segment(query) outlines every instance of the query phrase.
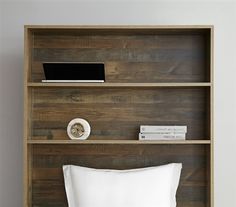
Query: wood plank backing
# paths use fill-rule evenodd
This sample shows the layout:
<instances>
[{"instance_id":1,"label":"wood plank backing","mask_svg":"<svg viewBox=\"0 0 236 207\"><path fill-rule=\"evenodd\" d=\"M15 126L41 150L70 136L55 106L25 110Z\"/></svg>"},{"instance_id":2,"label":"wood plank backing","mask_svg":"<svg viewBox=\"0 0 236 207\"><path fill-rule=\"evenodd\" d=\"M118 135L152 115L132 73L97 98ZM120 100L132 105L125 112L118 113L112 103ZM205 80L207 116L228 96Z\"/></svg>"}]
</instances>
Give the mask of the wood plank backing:
<instances>
[{"instance_id":1,"label":"wood plank backing","mask_svg":"<svg viewBox=\"0 0 236 207\"><path fill-rule=\"evenodd\" d=\"M171 35L104 35L78 35L74 34L60 35L41 35L39 34L34 36L34 43L32 51L32 81L40 81L44 78L42 66L42 62L59 62L63 61L82 62L104 62L106 70L106 81L109 82L200 82L209 81L209 77L207 59L209 54L204 51L208 41L205 34Z\"/></svg>"},{"instance_id":2,"label":"wood plank backing","mask_svg":"<svg viewBox=\"0 0 236 207\"><path fill-rule=\"evenodd\" d=\"M183 163L183 167L180 184L177 194L178 207L206 207L206 202L208 198L207 189L208 182L207 171L209 170L209 166L207 166L207 157L209 146L201 145L131 145L69 145L65 146L59 145L33 145L33 152L32 175L32 206L43 207L67 206L62 171L62 165L67 164L81 165L82 166L97 168L122 169L127 169L154 166L175 162L179 163L179 162Z\"/></svg>"},{"instance_id":3,"label":"wood plank backing","mask_svg":"<svg viewBox=\"0 0 236 207\"><path fill-rule=\"evenodd\" d=\"M156 83L169 82L202 82L206 81L205 79L205 75L201 72L199 68L205 67L203 61L200 66L198 61L192 61L183 61L179 63L175 61L159 62L149 62L145 63L141 62L136 62L106 61L105 66L106 82L128 83L136 82L137 83L149 82L153 83L158 82ZM31 64L35 71L32 74L32 82L41 82L45 77L43 71L43 65L41 61L36 61Z\"/></svg>"},{"instance_id":4,"label":"wood plank backing","mask_svg":"<svg viewBox=\"0 0 236 207\"><path fill-rule=\"evenodd\" d=\"M208 123L208 104L206 96L208 88L158 88L160 89L128 88L123 89L115 88L97 89L75 88L60 88L60 90L53 88L33 88L32 131L32 135L33 139L68 139L66 132L66 128L70 120L77 117L84 118L90 123L92 131L89 139L138 139L139 125L188 125L187 139L209 139Z\"/></svg>"},{"instance_id":5,"label":"wood plank backing","mask_svg":"<svg viewBox=\"0 0 236 207\"><path fill-rule=\"evenodd\" d=\"M170 35L172 34L166 35L91 35L81 35L71 34L67 35L61 34L47 35L44 34L40 35L34 35L34 48L100 48L157 48L161 48L165 49L169 48L190 49L189 44L192 43L192 48L198 48L202 46L202 45L196 43L203 40L201 39L205 36L199 34L191 35Z\"/></svg>"}]
</instances>

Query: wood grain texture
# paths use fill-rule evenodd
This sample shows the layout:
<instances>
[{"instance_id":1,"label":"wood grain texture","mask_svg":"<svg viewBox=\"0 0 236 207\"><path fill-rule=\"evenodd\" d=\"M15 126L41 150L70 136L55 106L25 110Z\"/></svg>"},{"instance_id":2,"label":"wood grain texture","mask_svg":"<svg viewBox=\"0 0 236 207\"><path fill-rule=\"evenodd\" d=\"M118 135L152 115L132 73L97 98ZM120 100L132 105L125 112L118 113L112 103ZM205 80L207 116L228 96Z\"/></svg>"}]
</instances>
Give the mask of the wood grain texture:
<instances>
[{"instance_id":1,"label":"wood grain texture","mask_svg":"<svg viewBox=\"0 0 236 207\"><path fill-rule=\"evenodd\" d=\"M214 162L215 164L214 159L214 26L212 26L210 30L210 35L209 39L210 41L209 45L210 47L209 51L210 57L210 78L212 85L210 93L210 104L211 102L210 109L209 109L211 114L210 117L210 128L212 139L211 137L212 142L210 152L210 158L209 162L210 168L210 185L208 189L208 192L210 196L210 198L208 202L208 206L214 207Z\"/></svg>"},{"instance_id":2,"label":"wood grain texture","mask_svg":"<svg viewBox=\"0 0 236 207\"><path fill-rule=\"evenodd\" d=\"M170 48L187 49L195 48L199 48L203 45L198 43L202 41L204 35L159 35L98 35L94 34L87 35L69 34L71 35L58 34L58 33L54 35L43 34L39 35L35 35L34 42L34 48L100 48L98 49L105 48L123 48L121 49L128 48L161 48L165 49ZM189 46L191 43L191 48Z\"/></svg>"},{"instance_id":3,"label":"wood grain texture","mask_svg":"<svg viewBox=\"0 0 236 207\"><path fill-rule=\"evenodd\" d=\"M204 82L209 81L209 75L207 72L207 60L209 55L205 50L207 44L206 35L204 34L170 35L172 34L160 35L94 35L62 34L51 35L45 34L34 34L34 43L32 51L33 58L32 63L32 81L41 81L44 77L43 73L42 62L68 61L77 62L104 62L106 71L106 81L109 82Z\"/></svg>"},{"instance_id":4,"label":"wood grain texture","mask_svg":"<svg viewBox=\"0 0 236 207\"><path fill-rule=\"evenodd\" d=\"M32 113L32 137L35 139L40 139L44 137L46 139L68 139L66 128L70 120L76 117L80 117L86 119L90 124L92 129L89 139L102 139L106 140L115 139L138 139L139 125L188 125L187 139L209 139L207 127L207 101L206 97L207 89L190 89L192 88L184 89L179 88L171 89L167 88L155 89L103 89L71 89L61 88L60 90L52 88L48 89L42 88L33 89L34 99Z\"/></svg>"},{"instance_id":5,"label":"wood grain texture","mask_svg":"<svg viewBox=\"0 0 236 207\"><path fill-rule=\"evenodd\" d=\"M116 83L114 82L122 83L140 83L144 82L148 83L181 82L206 82L207 80L206 75L202 73L201 69L204 64L202 62L200 66L198 61L183 61L178 63L174 61L160 62L147 62L149 63L136 62L106 61L105 63L106 83ZM32 75L32 82L41 82L45 77L43 71L43 66L41 61L36 61L32 63L32 65L34 71Z\"/></svg>"},{"instance_id":6,"label":"wood grain texture","mask_svg":"<svg viewBox=\"0 0 236 207\"><path fill-rule=\"evenodd\" d=\"M30 70L32 57L31 51L33 39L32 35L26 28L24 31L24 117L23 121L24 125L23 144L23 163L24 167L23 182L24 187L23 198L23 206L31 206L31 191L29 190L31 187L31 180L32 182L31 175L31 163L32 159L31 154L31 149L28 145L27 141L29 136L30 136L31 124L30 118L31 116L32 96L32 91L27 86L28 82L31 78L31 68Z\"/></svg>"},{"instance_id":7,"label":"wood grain texture","mask_svg":"<svg viewBox=\"0 0 236 207\"><path fill-rule=\"evenodd\" d=\"M137 36L144 35L200 35L209 35L210 31L213 26L206 25L202 26L202 25L191 26L187 25L173 26L155 26L157 25L150 26L142 25L136 26L132 26L116 25L118 26L110 25L102 25L90 26L82 25L78 26L76 25L68 27L68 25L63 27L59 26L46 27L44 26L31 26L27 27L29 31L33 32L36 35L46 35L50 36L61 35L71 36L76 35L92 35L96 36L100 35L105 36L103 35L124 36L122 35L130 36L139 35Z\"/></svg>"},{"instance_id":8,"label":"wood grain texture","mask_svg":"<svg viewBox=\"0 0 236 207\"><path fill-rule=\"evenodd\" d=\"M177 195L178 207L183 207L187 206L192 207L198 207L205 206L205 203L208 198L206 188L208 177L206 177L208 169L207 162L207 152L209 148L208 146L200 145L152 145L154 146L146 145L89 145L71 145L67 146L57 145L35 145L33 148L33 155L32 184L33 206L67 206L64 188L62 169L62 165L67 164L81 165L82 166L97 168L122 169L127 169L154 166L174 162L179 162L183 163L183 169L180 184Z\"/></svg>"}]
</instances>

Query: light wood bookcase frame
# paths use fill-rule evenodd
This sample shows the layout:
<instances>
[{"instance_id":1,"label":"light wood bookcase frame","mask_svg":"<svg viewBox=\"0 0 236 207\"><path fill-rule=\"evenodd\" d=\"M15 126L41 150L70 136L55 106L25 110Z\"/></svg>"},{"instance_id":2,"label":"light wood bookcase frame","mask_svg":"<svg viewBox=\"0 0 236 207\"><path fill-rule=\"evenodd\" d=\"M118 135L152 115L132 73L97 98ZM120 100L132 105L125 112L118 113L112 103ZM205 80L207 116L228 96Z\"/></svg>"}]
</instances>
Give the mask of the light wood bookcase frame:
<instances>
[{"instance_id":1,"label":"light wood bookcase frame","mask_svg":"<svg viewBox=\"0 0 236 207\"><path fill-rule=\"evenodd\" d=\"M58 207L67 206L63 184L61 166L68 163L100 168L114 168L123 169L156 165L172 162L183 162L183 170L177 196L178 207L214 207L213 161L213 148L213 35L214 27L209 25L151 26L108 26L26 25L25 29L24 90L24 207ZM106 83L40 83L43 76L42 61L78 61L105 62L106 74ZM188 125L187 141L138 141L139 124L183 124ZM88 140L82 141L71 141L66 135L66 127L69 120L80 115L91 123L92 133Z\"/></svg>"}]
</instances>

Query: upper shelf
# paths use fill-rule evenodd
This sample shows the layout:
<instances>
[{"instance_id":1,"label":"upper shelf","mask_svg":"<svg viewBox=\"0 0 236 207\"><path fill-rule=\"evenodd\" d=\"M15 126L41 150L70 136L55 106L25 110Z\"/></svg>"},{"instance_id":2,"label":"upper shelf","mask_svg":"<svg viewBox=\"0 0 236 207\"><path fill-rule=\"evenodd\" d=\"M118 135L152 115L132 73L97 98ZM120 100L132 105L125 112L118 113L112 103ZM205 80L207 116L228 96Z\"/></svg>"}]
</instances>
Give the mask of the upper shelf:
<instances>
[{"instance_id":1,"label":"upper shelf","mask_svg":"<svg viewBox=\"0 0 236 207\"><path fill-rule=\"evenodd\" d=\"M197 27L187 26L166 27L150 26L149 27L143 26L132 27L128 26L120 26L114 27L108 26L100 27L96 26L86 27L74 27L54 26L53 28L41 26L27 26L28 31L26 37L30 43L26 49L29 58L25 65L28 72L27 82L29 82L28 86L36 87L51 86L57 87L60 86L87 86L130 87L183 86L204 86L212 81L211 66L212 68L211 49L211 26L201 26ZM45 79L43 65L44 62L102 62L105 66L105 74L106 84L101 84L41 84L40 80ZM193 82L193 85L188 84Z\"/></svg>"},{"instance_id":2,"label":"upper shelf","mask_svg":"<svg viewBox=\"0 0 236 207\"><path fill-rule=\"evenodd\" d=\"M30 82L26 85L29 87L203 87L212 86L212 83L201 82L197 83L106 83L108 82L104 83L38 83Z\"/></svg>"}]
</instances>

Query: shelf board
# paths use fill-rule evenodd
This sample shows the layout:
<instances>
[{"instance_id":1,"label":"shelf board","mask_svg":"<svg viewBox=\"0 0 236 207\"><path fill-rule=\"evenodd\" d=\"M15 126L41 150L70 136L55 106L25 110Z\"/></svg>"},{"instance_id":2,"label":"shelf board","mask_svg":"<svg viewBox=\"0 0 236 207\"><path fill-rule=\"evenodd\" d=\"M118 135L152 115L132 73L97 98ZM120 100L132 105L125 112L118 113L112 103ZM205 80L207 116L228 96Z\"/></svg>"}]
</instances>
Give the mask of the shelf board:
<instances>
[{"instance_id":1,"label":"shelf board","mask_svg":"<svg viewBox=\"0 0 236 207\"><path fill-rule=\"evenodd\" d=\"M188 83L107 83L109 82L103 83L50 83L30 82L26 85L29 87L202 87L211 86L212 84L208 82L204 82Z\"/></svg>"},{"instance_id":2,"label":"shelf board","mask_svg":"<svg viewBox=\"0 0 236 207\"><path fill-rule=\"evenodd\" d=\"M145 141L135 140L27 140L27 143L30 144L211 144L211 141L209 140L179 140L175 141L171 140L172 141L155 140L151 141L149 140Z\"/></svg>"},{"instance_id":3,"label":"shelf board","mask_svg":"<svg viewBox=\"0 0 236 207\"><path fill-rule=\"evenodd\" d=\"M56 29L127 29L133 29L131 30L138 29L173 29L192 29L196 30L201 29L205 29L213 28L213 25L202 25L196 24L198 25L25 25L25 28L32 29L45 29L49 30Z\"/></svg>"}]
</instances>

